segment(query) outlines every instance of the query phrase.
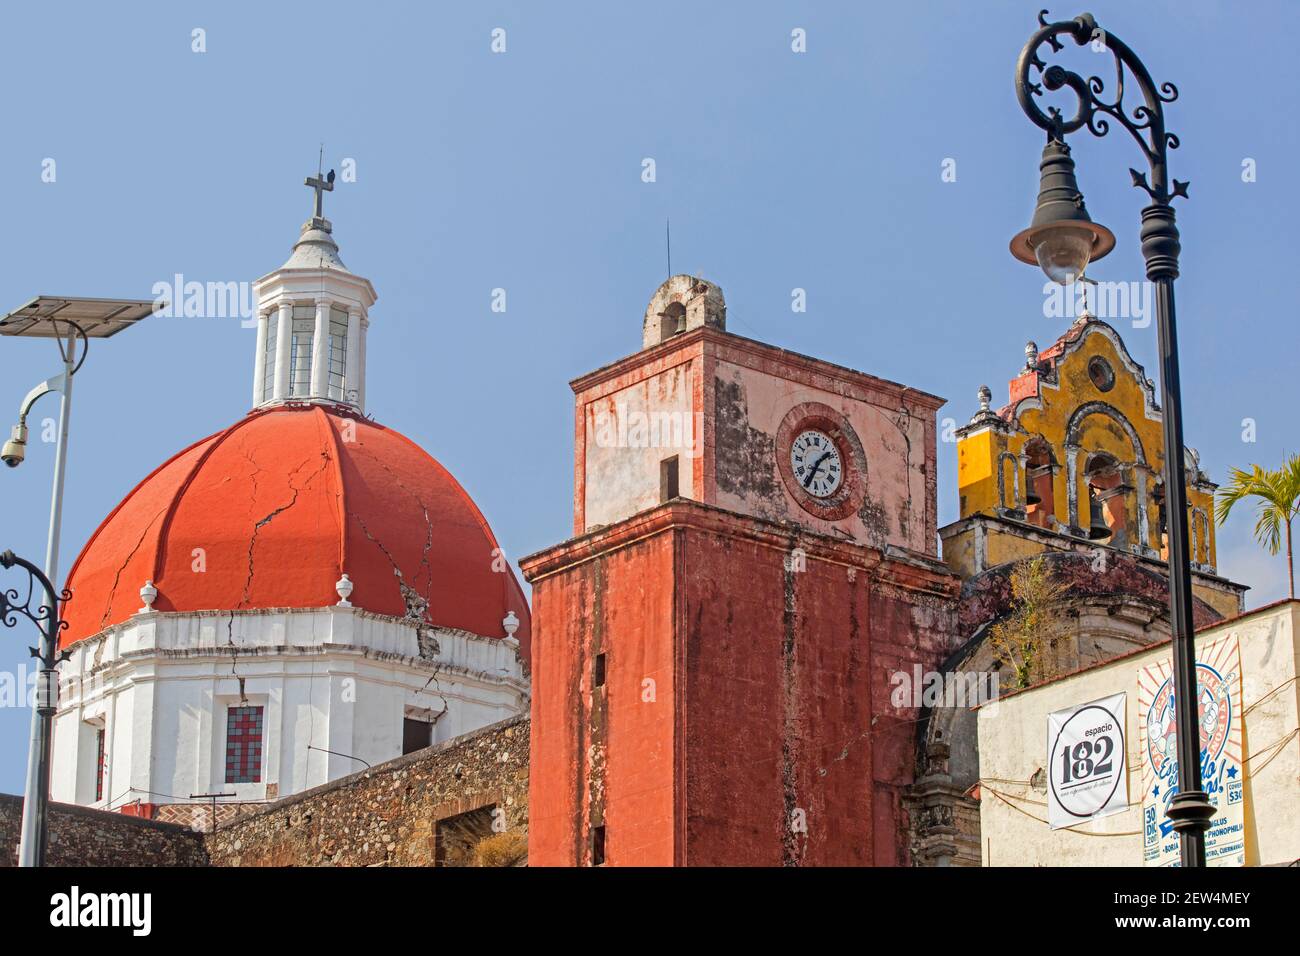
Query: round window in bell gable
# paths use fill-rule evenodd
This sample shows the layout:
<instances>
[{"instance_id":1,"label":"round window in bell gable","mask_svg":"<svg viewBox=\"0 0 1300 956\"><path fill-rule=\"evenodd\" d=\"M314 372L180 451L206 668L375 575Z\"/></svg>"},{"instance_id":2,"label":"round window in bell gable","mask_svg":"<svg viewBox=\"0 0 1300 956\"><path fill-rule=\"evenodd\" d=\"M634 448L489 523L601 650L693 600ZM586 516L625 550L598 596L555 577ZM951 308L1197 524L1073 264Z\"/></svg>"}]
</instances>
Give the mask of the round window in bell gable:
<instances>
[{"instance_id":1,"label":"round window in bell gable","mask_svg":"<svg viewBox=\"0 0 1300 956\"><path fill-rule=\"evenodd\" d=\"M1108 392L1115 386L1115 374L1109 362L1101 356L1095 356L1090 359L1087 367L1088 375L1094 386L1101 392Z\"/></svg>"}]
</instances>

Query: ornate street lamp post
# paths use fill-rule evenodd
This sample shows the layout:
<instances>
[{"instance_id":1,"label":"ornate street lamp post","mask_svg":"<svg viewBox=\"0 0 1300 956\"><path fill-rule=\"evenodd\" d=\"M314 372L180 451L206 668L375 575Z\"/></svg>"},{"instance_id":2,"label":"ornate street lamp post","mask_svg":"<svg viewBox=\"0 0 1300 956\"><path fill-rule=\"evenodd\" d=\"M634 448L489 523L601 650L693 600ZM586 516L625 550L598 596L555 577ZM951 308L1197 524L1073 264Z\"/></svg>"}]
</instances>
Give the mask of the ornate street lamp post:
<instances>
[{"instance_id":1,"label":"ornate street lamp post","mask_svg":"<svg viewBox=\"0 0 1300 956\"><path fill-rule=\"evenodd\" d=\"M59 579L59 551L73 380L86 358L89 339L111 337L165 306L166 302L99 298L39 296L0 319L0 336L53 338L58 344L65 371L36 386L25 398L10 439L0 449L0 461L10 468L18 467L26 457L28 434L27 419L36 400L55 391L61 395L45 568L42 578L48 588ZM18 858L20 867L37 866L38 823L35 812L48 798L48 765L49 735L39 712L33 711ZM53 645L36 654L43 660L54 657Z\"/></svg>"},{"instance_id":2,"label":"ornate street lamp post","mask_svg":"<svg viewBox=\"0 0 1300 956\"><path fill-rule=\"evenodd\" d=\"M48 839L48 810L53 721L57 706L57 664L68 657L68 651L58 651L58 632L66 626L58 617L58 600L68 600L70 593L66 590L60 595L56 595L53 585L43 572L33 564L9 551L0 553L0 566L7 570L17 566L27 571L29 576L25 596L19 588L0 589L0 623L7 627L16 626L18 614L24 616L42 632L37 647L30 648L31 655L38 660L40 667L36 686L35 711L38 723L37 776L38 787L35 791L33 865L44 866ZM33 607L34 600L43 602Z\"/></svg>"},{"instance_id":3,"label":"ornate street lamp post","mask_svg":"<svg viewBox=\"0 0 1300 956\"><path fill-rule=\"evenodd\" d=\"M1182 866L1205 866L1204 837L1214 810L1201 786L1197 694L1180 387L1173 284L1178 272L1180 245L1172 199L1187 194L1187 183L1168 179L1167 151L1179 146L1178 138L1166 130L1162 106L1177 99L1178 91L1170 82L1156 86L1144 65L1122 41L1100 29L1091 14L1049 24L1044 10L1039 15L1040 29L1032 35L1019 56L1016 71L1016 96L1029 119L1047 132L1048 142L1043 154L1039 202L1032 225L1012 240L1012 254L1021 261L1037 262L1052 280L1066 284L1080 278L1088 263L1108 253L1115 242L1109 231L1088 219L1064 136L1082 128L1099 137L1109 132L1108 117L1129 131L1146 157L1150 175L1131 169L1133 184L1144 189L1152 201L1141 213L1141 237L1147 277L1155 286L1160 355L1165 455L1164 482L1169 544L1170 616L1173 650L1178 788L1167 813L1180 837ZM1062 36L1114 56L1115 72L1114 100L1103 101L1104 83L1097 75L1086 79L1058 65L1047 66L1038 51L1046 44L1054 54L1063 50ZM1078 109L1069 120L1055 107L1044 112L1035 100L1044 90L1057 91L1067 87L1077 95ZM1124 102L1126 70L1133 78L1145 102L1126 112Z\"/></svg>"}]
</instances>

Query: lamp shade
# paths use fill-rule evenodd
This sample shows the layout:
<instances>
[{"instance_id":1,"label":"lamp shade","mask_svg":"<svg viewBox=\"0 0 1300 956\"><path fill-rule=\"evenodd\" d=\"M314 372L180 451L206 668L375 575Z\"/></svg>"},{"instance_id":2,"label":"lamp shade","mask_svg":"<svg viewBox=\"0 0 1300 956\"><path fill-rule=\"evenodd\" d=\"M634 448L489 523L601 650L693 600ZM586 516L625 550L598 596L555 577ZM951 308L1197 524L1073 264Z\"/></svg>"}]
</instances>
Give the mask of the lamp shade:
<instances>
[{"instance_id":1,"label":"lamp shade","mask_svg":"<svg viewBox=\"0 0 1300 956\"><path fill-rule=\"evenodd\" d=\"M1009 249L1015 258L1026 263L1039 265L1050 279L1064 285L1079 279L1088 264L1103 257L1113 249L1116 238L1107 228L1090 220L1075 174L1075 165L1068 146L1061 140L1051 139L1044 149L1040 165L1040 187L1037 204L1031 224L1012 239Z\"/></svg>"}]
</instances>

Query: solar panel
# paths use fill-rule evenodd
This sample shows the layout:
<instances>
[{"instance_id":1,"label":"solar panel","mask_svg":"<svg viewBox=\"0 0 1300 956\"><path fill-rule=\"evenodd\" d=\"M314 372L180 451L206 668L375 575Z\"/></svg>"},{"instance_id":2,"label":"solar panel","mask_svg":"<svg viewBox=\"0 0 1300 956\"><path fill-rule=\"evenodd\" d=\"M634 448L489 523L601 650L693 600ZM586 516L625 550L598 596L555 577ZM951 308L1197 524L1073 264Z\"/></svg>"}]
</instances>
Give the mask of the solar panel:
<instances>
[{"instance_id":1,"label":"solar panel","mask_svg":"<svg viewBox=\"0 0 1300 956\"><path fill-rule=\"evenodd\" d=\"M165 305L154 301L75 297L39 296L0 318L0 335L54 338L66 338L70 330L69 322L75 322L88 337L105 338L121 332Z\"/></svg>"}]
</instances>

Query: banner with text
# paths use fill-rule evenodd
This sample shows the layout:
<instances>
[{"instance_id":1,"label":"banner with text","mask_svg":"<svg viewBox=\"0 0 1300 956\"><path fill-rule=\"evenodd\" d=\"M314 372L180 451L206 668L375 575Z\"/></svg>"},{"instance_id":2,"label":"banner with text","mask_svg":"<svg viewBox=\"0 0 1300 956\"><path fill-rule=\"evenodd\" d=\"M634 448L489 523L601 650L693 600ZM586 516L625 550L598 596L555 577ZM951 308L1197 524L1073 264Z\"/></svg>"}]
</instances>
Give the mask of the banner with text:
<instances>
[{"instance_id":1,"label":"banner with text","mask_svg":"<svg viewBox=\"0 0 1300 956\"><path fill-rule=\"evenodd\" d=\"M1085 820L1120 812L1128 808L1125 740L1126 694L1121 693L1086 704L1057 711L1048 715L1049 823L1052 829L1071 826Z\"/></svg>"},{"instance_id":2,"label":"banner with text","mask_svg":"<svg viewBox=\"0 0 1300 956\"><path fill-rule=\"evenodd\" d=\"M1244 864L1244 827L1242 761L1242 722L1240 648L1235 634L1200 647L1197 655L1198 703L1202 786L1216 810L1206 837L1206 861L1208 866L1239 866ZM1178 791L1178 781L1172 657L1140 669L1138 676L1138 699L1143 792L1144 864L1151 866L1179 865L1179 838L1166 815L1170 800Z\"/></svg>"}]
</instances>

